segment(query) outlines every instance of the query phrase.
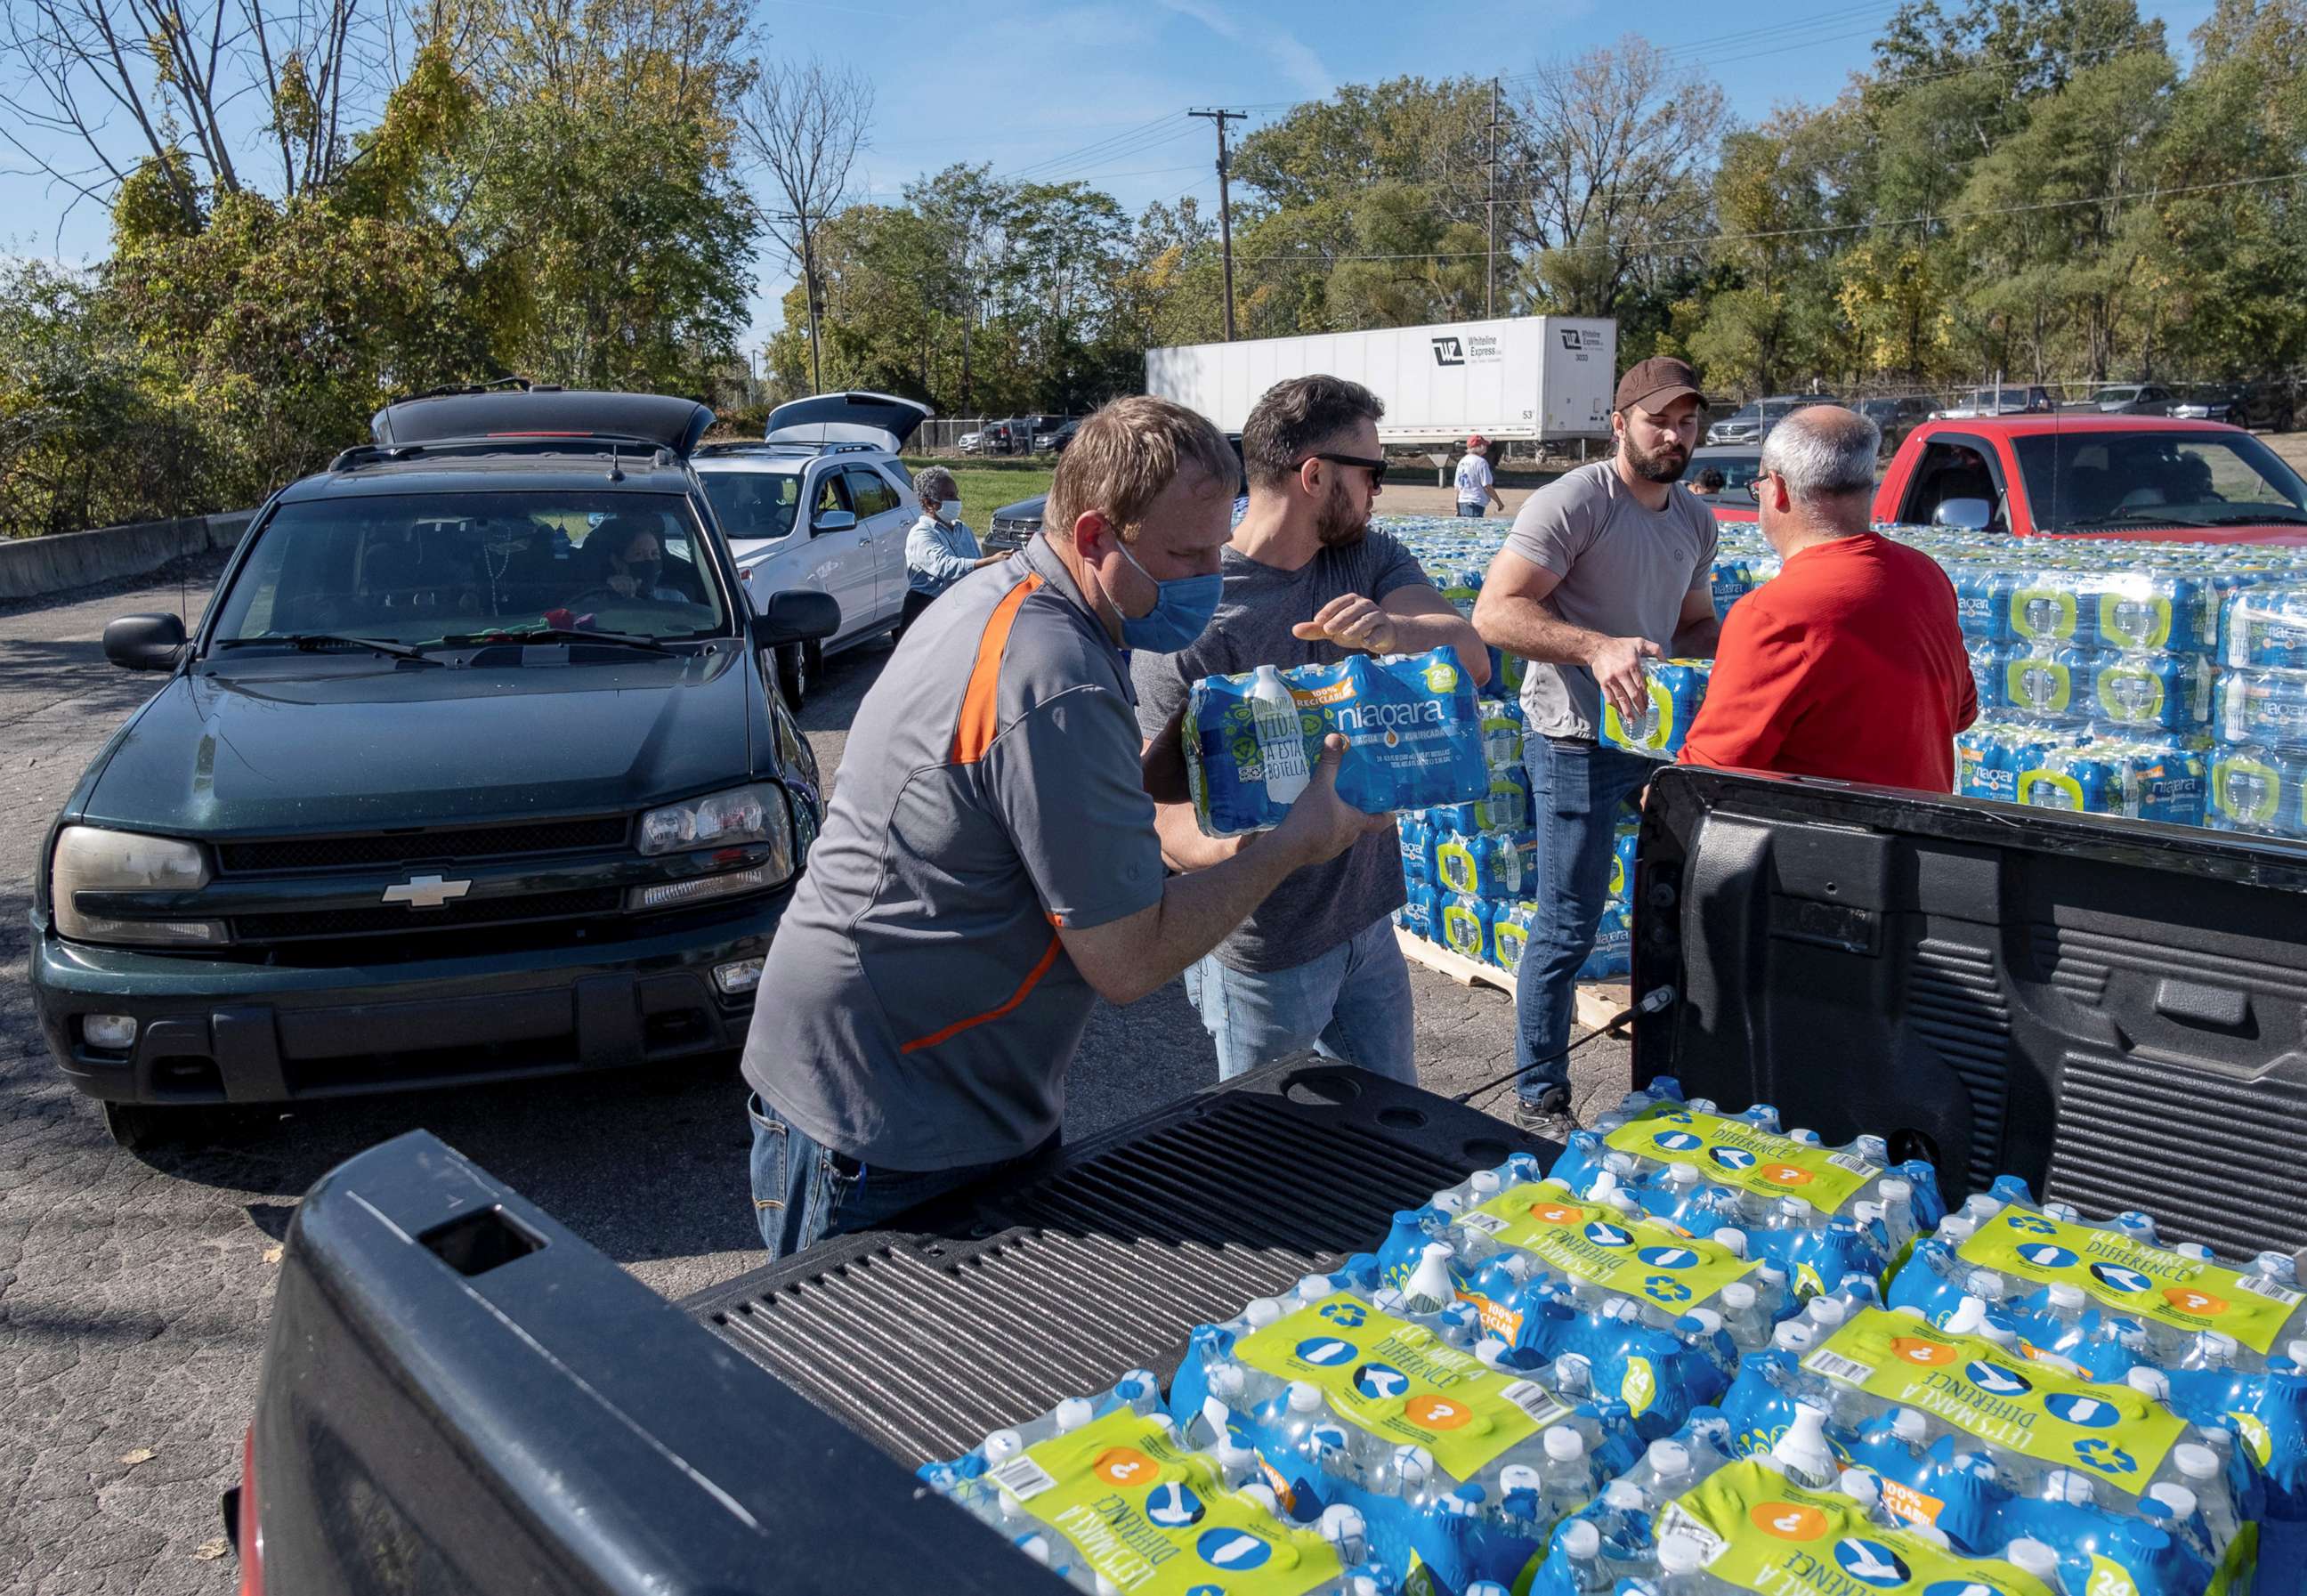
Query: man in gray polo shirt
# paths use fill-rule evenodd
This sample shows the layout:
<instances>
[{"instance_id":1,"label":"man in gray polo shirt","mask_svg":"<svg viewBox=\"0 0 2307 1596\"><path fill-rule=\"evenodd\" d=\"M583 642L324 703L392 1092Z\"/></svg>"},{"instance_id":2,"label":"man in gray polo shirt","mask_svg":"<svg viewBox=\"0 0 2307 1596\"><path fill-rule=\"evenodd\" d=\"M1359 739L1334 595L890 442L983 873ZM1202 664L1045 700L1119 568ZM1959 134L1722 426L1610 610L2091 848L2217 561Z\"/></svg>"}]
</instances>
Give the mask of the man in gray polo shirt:
<instances>
[{"instance_id":1,"label":"man in gray polo shirt","mask_svg":"<svg viewBox=\"0 0 2307 1596\"><path fill-rule=\"evenodd\" d=\"M1614 823L1655 768L1652 760L1597 742L1605 699L1628 722L1639 722L1649 704L1644 658L1711 656L1720 632L1711 598L1711 569L1717 536L1711 511L1678 483L1695 445L1702 406L1696 373L1682 362L1659 356L1636 364L1619 382L1612 419L1618 447L1615 457L1570 472L1530 496L1485 578L1473 621L1487 642L1531 661L1522 693L1537 837L1536 911L1517 976L1518 1122L1525 1130L1557 1139L1571 1128L1566 1052L1579 970L1591 952L1607 895Z\"/></svg>"},{"instance_id":2,"label":"man in gray polo shirt","mask_svg":"<svg viewBox=\"0 0 2307 1596\"><path fill-rule=\"evenodd\" d=\"M1241 442L1250 502L1222 556L1223 593L1214 622L1189 648L1133 656L1140 726L1152 748L1173 729L1193 682L1205 676L1340 661L1348 652L1415 653L1450 646L1477 686L1488 680L1488 655L1471 624L1451 609L1406 547L1368 525L1385 468L1376 428L1385 406L1367 387L1333 376L1308 376L1276 384L1246 419ZM1229 1078L1308 1046L1394 1078L1415 1082L1413 996L1390 914L1405 900L1399 844L1391 834L1372 836L1343 855L1291 875L1231 935L1186 973L1187 991L1215 1043L1220 1078ZM1174 868L1196 871L1234 857L1251 839L1203 837L1190 804L1163 805L1159 819L1164 856Z\"/></svg>"},{"instance_id":3,"label":"man in gray polo shirt","mask_svg":"<svg viewBox=\"0 0 2307 1596\"><path fill-rule=\"evenodd\" d=\"M1147 782L1174 795L1183 773L1144 759L1123 649L1180 648L1198 635L1214 606L1236 469L1231 450L1207 421L1164 399L1117 400L1085 423L1058 465L1041 536L1014 557L961 579L917 620L857 711L824 828L768 953L745 1052L754 1211L773 1256L793 1252L836 1231L859 1230L1057 1142L1066 1074L1095 997L1126 1004L1157 989L1200 957L1295 869L1333 857L1385 825L1336 798L1334 746L1283 824L1225 866L1165 881Z\"/></svg>"}]
</instances>

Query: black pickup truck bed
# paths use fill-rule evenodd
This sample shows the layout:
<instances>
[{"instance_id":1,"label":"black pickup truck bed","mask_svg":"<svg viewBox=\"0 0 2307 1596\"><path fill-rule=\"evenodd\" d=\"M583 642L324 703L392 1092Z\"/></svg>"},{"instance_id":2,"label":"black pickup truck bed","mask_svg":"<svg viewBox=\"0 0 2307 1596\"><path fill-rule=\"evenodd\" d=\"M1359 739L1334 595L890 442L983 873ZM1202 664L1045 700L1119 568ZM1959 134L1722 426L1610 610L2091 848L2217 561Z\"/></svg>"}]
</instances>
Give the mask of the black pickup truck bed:
<instances>
[{"instance_id":1,"label":"black pickup truck bed","mask_svg":"<svg viewBox=\"0 0 2307 1596\"><path fill-rule=\"evenodd\" d=\"M267 1586L278 1592L1014 1591L1062 1588L909 1478L910 1468L1143 1365L1167 1375L1191 1327L1384 1238L1392 1212L1527 1143L1488 1117L1338 1066L1299 1061L1177 1103L1022 1178L978 1188L673 1307L437 1139L416 1132L352 1159L313 1188L293 1225L253 1439L253 1489ZM2242 1250L2298 1247L2307 1223L2307 850L1895 794L1676 769L1654 782L1637 872L1636 991L1672 987L1677 1000L1635 1024L1637 1076L1668 1073L1724 1102L1772 1101L1833 1141L1872 1128L1937 1160L1951 1198L2007 1169L2096 1213L2139 1203L2161 1214L2168 1235Z\"/></svg>"}]
</instances>

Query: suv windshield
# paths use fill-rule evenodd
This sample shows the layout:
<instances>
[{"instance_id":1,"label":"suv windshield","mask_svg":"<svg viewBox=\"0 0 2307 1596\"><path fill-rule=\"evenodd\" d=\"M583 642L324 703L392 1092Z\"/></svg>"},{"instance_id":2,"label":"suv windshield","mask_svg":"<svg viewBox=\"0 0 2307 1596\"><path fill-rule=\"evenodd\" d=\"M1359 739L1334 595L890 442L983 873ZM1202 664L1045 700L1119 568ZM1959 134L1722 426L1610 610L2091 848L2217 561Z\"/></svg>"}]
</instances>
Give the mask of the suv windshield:
<instances>
[{"instance_id":1,"label":"suv windshield","mask_svg":"<svg viewBox=\"0 0 2307 1596\"><path fill-rule=\"evenodd\" d=\"M725 536L733 542L782 538L793 529L801 487L799 471L700 470L699 476Z\"/></svg>"},{"instance_id":2,"label":"suv windshield","mask_svg":"<svg viewBox=\"0 0 2307 1596\"><path fill-rule=\"evenodd\" d=\"M321 634L419 645L478 633L573 628L674 640L726 634L720 581L699 547L696 520L688 502L678 496L610 492L470 492L349 497L286 503L271 517L222 605L213 640L254 642Z\"/></svg>"},{"instance_id":3,"label":"suv windshield","mask_svg":"<svg viewBox=\"0 0 2307 1596\"><path fill-rule=\"evenodd\" d=\"M2086 433L2012 438L2038 530L2080 531L2120 525L2208 527L2274 524L2307 526L2307 485L2262 442L2247 435L2197 433Z\"/></svg>"},{"instance_id":4,"label":"suv windshield","mask_svg":"<svg viewBox=\"0 0 2307 1596\"><path fill-rule=\"evenodd\" d=\"M2140 397L2140 390L2136 387L2114 387L2101 390L2098 398L2101 404L2123 404L2135 401Z\"/></svg>"}]
</instances>

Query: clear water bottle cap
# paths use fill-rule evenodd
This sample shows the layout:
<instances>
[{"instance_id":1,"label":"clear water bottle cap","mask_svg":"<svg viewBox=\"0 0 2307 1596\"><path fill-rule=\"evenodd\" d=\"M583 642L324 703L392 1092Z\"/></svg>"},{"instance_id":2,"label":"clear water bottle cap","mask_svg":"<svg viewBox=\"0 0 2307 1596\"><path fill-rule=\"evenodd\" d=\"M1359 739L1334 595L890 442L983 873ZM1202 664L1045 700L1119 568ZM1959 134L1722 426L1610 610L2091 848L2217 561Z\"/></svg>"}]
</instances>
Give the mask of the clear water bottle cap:
<instances>
[{"instance_id":1,"label":"clear water bottle cap","mask_svg":"<svg viewBox=\"0 0 2307 1596\"><path fill-rule=\"evenodd\" d=\"M1511 1345L1504 1337L1495 1334L1488 1334L1479 1340L1473 1349L1474 1354L1485 1366L1495 1369L1504 1368L1505 1360L1512 1351Z\"/></svg>"},{"instance_id":2,"label":"clear water bottle cap","mask_svg":"<svg viewBox=\"0 0 2307 1596\"><path fill-rule=\"evenodd\" d=\"M1334 1546L1364 1539L1367 1530L1364 1515L1350 1504L1338 1503L1324 1508L1319 1522L1320 1532L1325 1540Z\"/></svg>"},{"instance_id":3,"label":"clear water bottle cap","mask_svg":"<svg viewBox=\"0 0 2307 1596\"><path fill-rule=\"evenodd\" d=\"M2095 1489L2091 1480L2073 1470L2061 1468L2050 1471L2044 1478L2044 1489L2045 1499L2074 1506L2088 1505L2095 1500Z\"/></svg>"},{"instance_id":4,"label":"clear water bottle cap","mask_svg":"<svg viewBox=\"0 0 2307 1596\"><path fill-rule=\"evenodd\" d=\"M1939 1240L1950 1246L1959 1246L1971 1239L1976 1231L1976 1223L1970 1219L1958 1214L1950 1215L1942 1221L1938 1232Z\"/></svg>"},{"instance_id":5,"label":"clear water bottle cap","mask_svg":"<svg viewBox=\"0 0 2307 1596\"><path fill-rule=\"evenodd\" d=\"M1001 1429L988 1434L982 1448L984 1456L990 1463L999 1464L1018 1454L1023 1449L1022 1437L1014 1429Z\"/></svg>"},{"instance_id":6,"label":"clear water bottle cap","mask_svg":"<svg viewBox=\"0 0 2307 1596\"><path fill-rule=\"evenodd\" d=\"M1927 1438L1929 1431L1928 1420L1920 1411L1909 1408L1900 1408L1894 1411L1891 1422L1893 1435L1903 1442L1920 1445Z\"/></svg>"},{"instance_id":7,"label":"clear water bottle cap","mask_svg":"<svg viewBox=\"0 0 2307 1596\"><path fill-rule=\"evenodd\" d=\"M1614 1481L1605 1489L1602 1498L1605 1506L1615 1512L1630 1512L1642 1510L1645 1503L1641 1489L1628 1480L1622 1480Z\"/></svg>"},{"instance_id":8,"label":"clear water bottle cap","mask_svg":"<svg viewBox=\"0 0 2307 1596\"><path fill-rule=\"evenodd\" d=\"M1892 1204L1911 1202L1913 1188L1910 1182L1906 1180L1893 1177L1883 1179L1878 1185L1878 1194L1884 1202Z\"/></svg>"},{"instance_id":9,"label":"clear water bottle cap","mask_svg":"<svg viewBox=\"0 0 2307 1596\"><path fill-rule=\"evenodd\" d=\"M1989 1303L2000 1301L2005 1294L2005 1284L2000 1274L1991 1270L1980 1269L1971 1271L1965 1283L1966 1291L1970 1295Z\"/></svg>"},{"instance_id":10,"label":"clear water bottle cap","mask_svg":"<svg viewBox=\"0 0 2307 1596\"><path fill-rule=\"evenodd\" d=\"M1788 1351L1806 1351L1813 1343L1814 1336L1807 1326L1790 1320L1777 1325L1772 1333L1772 1344L1779 1350Z\"/></svg>"},{"instance_id":11,"label":"clear water bottle cap","mask_svg":"<svg viewBox=\"0 0 2307 1596\"><path fill-rule=\"evenodd\" d=\"M1245 1318L1253 1329L1260 1329L1272 1325L1283 1317L1282 1304L1274 1299L1262 1298L1251 1300L1245 1309Z\"/></svg>"},{"instance_id":12,"label":"clear water bottle cap","mask_svg":"<svg viewBox=\"0 0 2307 1596\"><path fill-rule=\"evenodd\" d=\"M1313 1272L1300 1278L1297 1287L1297 1293L1303 1300L1309 1302L1317 1301L1332 1294L1334 1288L1330 1275Z\"/></svg>"},{"instance_id":13,"label":"clear water bottle cap","mask_svg":"<svg viewBox=\"0 0 2307 1596\"><path fill-rule=\"evenodd\" d=\"M1679 1443L1669 1439L1660 1439L1651 1444L1646 1454L1646 1460L1654 1472L1661 1478L1674 1478L1687 1472L1691 1466L1691 1457L1687 1448Z\"/></svg>"},{"instance_id":14,"label":"clear water bottle cap","mask_svg":"<svg viewBox=\"0 0 2307 1596\"><path fill-rule=\"evenodd\" d=\"M1017 1537L1013 1542L1016 1549L1042 1566L1048 1566L1051 1561L1051 1552L1050 1543L1044 1536L1037 1533L1027 1533Z\"/></svg>"},{"instance_id":15,"label":"clear water bottle cap","mask_svg":"<svg viewBox=\"0 0 2307 1596\"><path fill-rule=\"evenodd\" d=\"M1623 1177L1634 1171L1637 1164L1631 1154L1615 1150L1605 1155L1604 1162L1605 1170Z\"/></svg>"},{"instance_id":16,"label":"clear water bottle cap","mask_svg":"<svg viewBox=\"0 0 2307 1596\"><path fill-rule=\"evenodd\" d=\"M2199 1334L2199 1343L2206 1356L2225 1360L2236 1356L2239 1347L2235 1337L2226 1333L2208 1330Z\"/></svg>"},{"instance_id":17,"label":"clear water bottle cap","mask_svg":"<svg viewBox=\"0 0 2307 1596\"><path fill-rule=\"evenodd\" d=\"M2254 1261L2254 1273L2278 1281L2288 1281L2296 1278L2296 1266L2293 1255L2275 1250L2265 1250L2258 1254Z\"/></svg>"},{"instance_id":18,"label":"clear water bottle cap","mask_svg":"<svg viewBox=\"0 0 2307 1596\"><path fill-rule=\"evenodd\" d=\"M1257 1503L1271 1516L1281 1517L1282 1511L1278 1497L1270 1486L1262 1480L1255 1480L1240 1488L1240 1494L1247 1496Z\"/></svg>"},{"instance_id":19,"label":"clear water bottle cap","mask_svg":"<svg viewBox=\"0 0 2307 1596\"><path fill-rule=\"evenodd\" d=\"M1720 1299L1727 1309L1734 1312L1743 1313L1754 1308L1756 1299L1754 1288L1744 1282L1732 1282L1721 1288Z\"/></svg>"},{"instance_id":20,"label":"clear water bottle cap","mask_svg":"<svg viewBox=\"0 0 2307 1596\"><path fill-rule=\"evenodd\" d=\"M1559 1536L1559 1543L1564 1552L1572 1558L1581 1560L1590 1559L1599 1555L1600 1548L1600 1536L1599 1529L1591 1520L1575 1519L1564 1525Z\"/></svg>"},{"instance_id":21,"label":"clear water bottle cap","mask_svg":"<svg viewBox=\"0 0 2307 1596\"><path fill-rule=\"evenodd\" d=\"M1431 1474L1435 1463L1430 1453L1424 1448L1412 1445L1401 1445L1394 1447L1392 1454L1392 1462L1395 1476L1405 1483L1413 1485L1423 1483Z\"/></svg>"},{"instance_id":22,"label":"clear water bottle cap","mask_svg":"<svg viewBox=\"0 0 2307 1596\"><path fill-rule=\"evenodd\" d=\"M1711 1240L1737 1257L1743 1259L1746 1255L1747 1241L1744 1232L1734 1227L1726 1226L1714 1231Z\"/></svg>"},{"instance_id":23,"label":"clear water bottle cap","mask_svg":"<svg viewBox=\"0 0 2307 1596\"><path fill-rule=\"evenodd\" d=\"M1808 1214L1810 1206L1805 1200L1797 1196L1788 1195L1780 1199L1779 1209L1781 1214L1790 1218L1801 1218Z\"/></svg>"},{"instance_id":24,"label":"clear water bottle cap","mask_svg":"<svg viewBox=\"0 0 2307 1596\"><path fill-rule=\"evenodd\" d=\"M2307 1337L2290 1340L2286 1346L2286 1355L2298 1371L2307 1372Z\"/></svg>"},{"instance_id":25,"label":"clear water bottle cap","mask_svg":"<svg viewBox=\"0 0 2307 1596\"><path fill-rule=\"evenodd\" d=\"M2028 1538L2021 1538L2011 1541L2004 1549L2004 1559L2039 1580L2048 1582L2056 1580L2058 1566L2057 1554L2048 1544Z\"/></svg>"},{"instance_id":26,"label":"clear water bottle cap","mask_svg":"<svg viewBox=\"0 0 2307 1596\"><path fill-rule=\"evenodd\" d=\"M2191 1480L2208 1480L2217 1477L2221 1471L2221 1460L2209 1447L2195 1443L2181 1443L2172 1448L2171 1457L2181 1474Z\"/></svg>"},{"instance_id":27,"label":"clear water bottle cap","mask_svg":"<svg viewBox=\"0 0 2307 1596\"><path fill-rule=\"evenodd\" d=\"M1880 1499L1880 1486L1874 1476L1863 1470L1848 1469L1840 1474L1838 1483L1840 1492L1871 1509Z\"/></svg>"},{"instance_id":28,"label":"clear water bottle cap","mask_svg":"<svg viewBox=\"0 0 2307 1596\"><path fill-rule=\"evenodd\" d=\"M1691 1310L1684 1317L1696 1325L1700 1334L1710 1338L1722 1328L1722 1320L1720 1315L1711 1309L1701 1307Z\"/></svg>"},{"instance_id":29,"label":"clear water bottle cap","mask_svg":"<svg viewBox=\"0 0 2307 1596\"><path fill-rule=\"evenodd\" d=\"M1772 1287L1783 1287L1787 1279L1786 1270L1777 1265L1764 1261L1757 1264L1754 1272L1757 1279L1765 1285Z\"/></svg>"},{"instance_id":30,"label":"clear water bottle cap","mask_svg":"<svg viewBox=\"0 0 2307 1596\"><path fill-rule=\"evenodd\" d=\"M1245 1475L1256 1466L1256 1454L1253 1448L1236 1444L1230 1437L1219 1442L1214 1449L1221 1469L1230 1477Z\"/></svg>"},{"instance_id":31,"label":"clear water bottle cap","mask_svg":"<svg viewBox=\"0 0 2307 1596\"><path fill-rule=\"evenodd\" d=\"M1542 1488L1542 1479L1538 1470L1524 1464L1509 1464L1501 1469L1498 1481L1501 1491L1509 1496L1518 1492L1537 1491Z\"/></svg>"},{"instance_id":32,"label":"clear water bottle cap","mask_svg":"<svg viewBox=\"0 0 2307 1596\"><path fill-rule=\"evenodd\" d=\"M1681 1576L1697 1573L1703 1566L1703 1550L1698 1540L1685 1533L1668 1533L1657 1542L1656 1556L1660 1569L1670 1575Z\"/></svg>"},{"instance_id":33,"label":"clear water bottle cap","mask_svg":"<svg viewBox=\"0 0 2307 1596\"><path fill-rule=\"evenodd\" d=\"M1287 1405L1292 1413L1305 1413L1317 1411L1325 1405L1324 1394L1318 1386L1306 1381L1291 1381L1287 1388Z\"/></svg>"},{"instance_id":34,"label":"clear water bottle cap","mask_svg":"<svg viewBox=\"0 0 2307 1596\"><path fill-rule=\"evenodd\" d=\"M1087 1399L1076 1396L1065 1399L1057 1404L1054 1416L1056 1429L1061 1435L1085 1427L1094 1416L1094 1404Z\"/></svg>"},{"instance_id":35,"label":"clear water bottle cap","mask_svg":"<svg viewBox=\"0 0 2307 1596\"><path fill-rule=\"evenodd\" d=\"M1963 1297L1950 1314L1943 1327L1949 1334L1962 1335L1976 1334L1986 1321L1986 1304L1975 1294Z\"/></svg>"},{"instance_id":36,"label":"clear water bottle cap","mask_svg":"<svg viewBox=\"0 0 2307 1596\"><path fill-rule=\"evenodd\" d=\"M1807 1306L1807 1313L1814 1323L1827 1326L1838 1326L1844 1323L1848 1316L1848 1309L1842 1301L1833 1297L1821 1296L1813 1298Z\"/></svg>"},{"instance_id":37,"label":"clear water bottle cap","mask_svg":"<svg viewBox=\"0 0 2307 1596\"><path fill-rule=\"evenodd\" d=\"M1471 1175L1469 1182L1471 1190L1477 1197L1486 1197L1496 1195L1501 1188L1503 1182L1497 1171L1489 1170L1476 1171Z\"/></svg>"},{"instance_id":38,"label":"clear water bottle cap","mask_svg":"<svg viewBox=\"0 0 2307 1596\"><path fill-rule=\"evenodd\" d=\"M2086 1296L2080 1288L2066 1282L2058 1282L2047 1286L2047 1294L2051 1306L2065 1313L2078 1310L2085 1305Z\"/></svg>"},{"instance_id":39,"label":"clear water bottle cap","mask_svg":"<svg viewBox=\"0 0 2307 1596\"><path fill-rule=\"evenodd\" d=\"M1685 1106L1694 1112L1708 1114L1719 1114L1719 1105L1715 1100L1702 1097L1688 1100Z\"/></svg>"},{"instance_id":40,"label":"clear water bottle cap","mask_svg":"<svg viewBox=\"0 0 2307 1596\"><path fill-rule=\"evenodd\" d=\"M1206 1369L1205 1378L1210 1394L1222 1400L1230 1400L1241 1394L1246 1386L1246 1374L1241 1366L1229 1361L1214 1364Z\"/></svg>"},{"instance_id":41,"label":"clear water bottle cap","mask_svg":"<svg viewBox=\"0 0 2307 1596\"><path fill-rule=\"evenodd\" d=\"M2125 1381L2132 1389L2157 1401L2167 1401L2170 1394L2170 1384L2163 1370L2147 1366L2135 1366L2125 1372Z\"/></svg>"},{"instance_id":42,"label":"clear water bottle cap","mask_svg":"<svg viewBox=\"0 0 2307 1596\"><path fill-rule=\"evenodd\" d=\"M2209 1247L2200 1243L2183 1242L2175 1245L2172 1250L2204 1262L2215 1261L2215 1254Z\"/></svg>"},{"instance_id":43,"label":"clear water bottle cap","mask_svg":"<svg viewBox=\"0 0 2307 1596\"><path fill-rule=\"evenodd\" d=\"M1428 1206L1445 1214L1454 1214L1462 1211L1463 1206L1462 1200L1452 1191L1445 1190L1435 1193L1429 1200Z\"/></svg>"},{"instance_id":44,"label":"clear water bottle cap","mask_svg":"<svg viewBox=\"0 0 2307 1596\"><path fill-rule=\"evenodd\" d=\"M1669 1164L1667 1173L1669 1181L1678 1186L1695 1185L1701 1178L1701 1172L1695 1164L1684 1161L1675 1161Z\"/></svg>"},{"instance_id":45,"label":"clear water bottle cap","mask_svg":"<svg viewBox=\"0 0 2307 1596\"><path fill-rule=\"evenodd\" d=\"M1598 1171L1585 1194L1587 1200L1599 1203L1607 1201L1620 1189L1620 1177L1612 1170L1605 1169Z\"/></svg>"},{"instance_id":46,"label":"clear water bottle cap","mask_svg":"<svg viewBox=\"0 0 2307 1596\"><path fill-rule=\"evenodd\" d=\"M1821 1138L1816 1131L1805 1128L1796 1128L1785 1133L1789 1139L1807 1145L1814 1146L1821 1145Z\"/></svg>"},{"instance_id":47,"label":"clear water bottle cap","mask_svg":"<svg viewBox=\"0 0 2307 1596\"><path fill-rule=\"evenodd\" d=\"M1567 1463L1582 1458L1587 1451L1584 1437L1577 1429L1566 1424L1556 1424L1543 1432L1545 1452L1549 1460L1559 1463Z\"/></svg>"}]
</instances>

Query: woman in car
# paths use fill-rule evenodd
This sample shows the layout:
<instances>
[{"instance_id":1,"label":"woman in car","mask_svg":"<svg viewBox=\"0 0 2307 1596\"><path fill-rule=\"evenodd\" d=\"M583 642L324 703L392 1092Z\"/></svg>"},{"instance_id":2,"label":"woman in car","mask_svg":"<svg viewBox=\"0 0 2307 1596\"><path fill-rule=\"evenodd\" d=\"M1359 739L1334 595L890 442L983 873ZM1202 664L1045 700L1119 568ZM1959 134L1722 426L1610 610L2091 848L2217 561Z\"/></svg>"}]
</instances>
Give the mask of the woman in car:
<instances>
[{"instance_id":1,"label":"woman in car","mask_svg":"<svg viewBox=\"0 0 2307 1596\"><path fill-rule=\"evenodd\" d=\"M665 603L687 603L688 596L680 589L661 585L663 553L656 526L650 519L629 515L614 515L601 523L588 539L588 546L599 546L605 558L594 591L612 593L622 597Z\"/></svg>"}]
</instances>

